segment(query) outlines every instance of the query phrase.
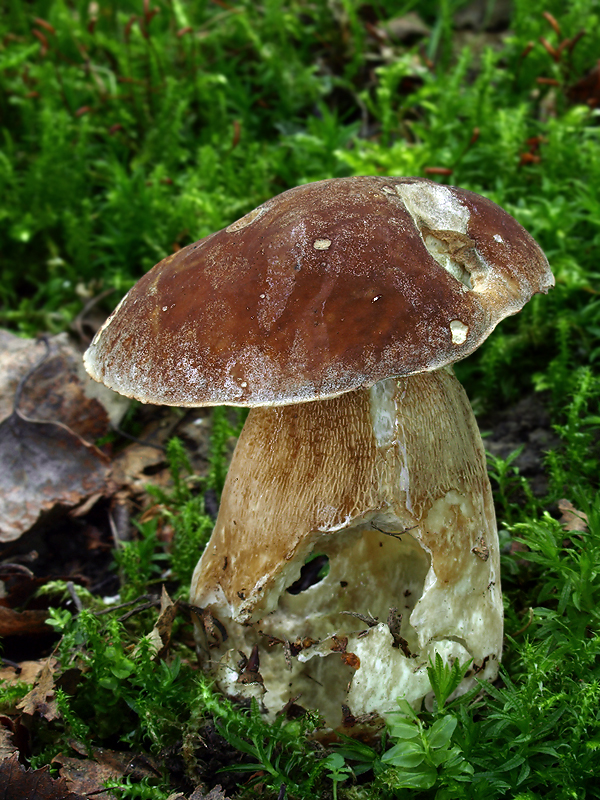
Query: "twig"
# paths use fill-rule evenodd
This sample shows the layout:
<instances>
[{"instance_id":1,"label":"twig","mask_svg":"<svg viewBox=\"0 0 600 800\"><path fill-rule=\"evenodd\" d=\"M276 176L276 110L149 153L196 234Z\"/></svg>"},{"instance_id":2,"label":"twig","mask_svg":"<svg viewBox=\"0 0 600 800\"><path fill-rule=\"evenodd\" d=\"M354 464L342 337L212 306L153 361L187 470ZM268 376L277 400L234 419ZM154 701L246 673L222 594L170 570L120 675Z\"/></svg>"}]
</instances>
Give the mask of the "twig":
<instances>
[{"instance_id":1,"label":"twig","mask_svg":"<svg viewBox=\"0 0 600 800\"><path fill-rule=\"evenodd\" d=\"M529 607L528 610L529 614L529 618L525 625L516 632L512 634L513 637L521 634L532 624L534 616L534 612L532 607Z\"/></svg>"},{"instance_id":2,"label":"twig","mask_svg":"<svg viewBox=\"0 0 600 800\"><path fill-rule=\"evenodd\" d=\"M140 596L133 600L125 602L115 606L109 608L94 612L95 616L103 615L133 605L143 600L148 600L154 596L149 594L145 594Z\"/></svg>"},{"instance_id":3,"label":"twig","mask_svg":"<svg viewBox=\"0 0 600 800\"><path fill-rule=\"evenodd\" d=\"M82 611L83 605L75 590L74 585L72 581L68 581L66 585L67 590L76 608L78 613Z\"/></svg>"},{"instance_id":4,"label":"twig","mask_svg":"<svg viewBox=\"0 0 600 800\"><path fill-rule=\"evenodd\" d=\"M352 616L357 618L368 625L370 627L374 627L378 622L377 618L375 618L370 614L362 614L357 612L347 611L341 611L340 613Z\"/></svg>"},{"instance_id":5,"label":"twig","mask_svg":"<svg viewBox=\"0 0 600 800\"><path fill-rule=\"evenodd\" d=\"M131 610L117 619L120 622L124 622L131 617L136 614L140 612L160 605L160 598L157 597L154 601L148 602L141 605Z\"/></svg>"},{"instance_id":6,"label":"twig","mask_svg":"<svg viewBox=\"0 0 600 800\"><path fill-rule=\"evenodd\" d=\"M5 665L13 668L18 676L22 671L22 666L17 663L3 657L0 657L0 662Z\"/></svg>"},{"instance_id":7,"label":"twig","mask_svg":"<svg viewBox=\"0 0 600 800\"><path fill-rule=\"evenodd\" d=\"M116 425L114 424L111 426L112 430L121 436L142 445L160 450L162 452L166 452L166 447L146 441L125 432Z\"/></svg>"},{"instance_id":8,"label":"twig","mask_svg":"<svg viewBox=\"0 0 600 800\"><path fill-rule=\"evenodd\" d=\"M79 336L82 342L89 341L89 336L84 335L83 328L84 318L93 307L100 301L114 292L115 288L110 288L101 292L87 301L80 312L76 316L71 326Z\"/></svg>"}]
</instances>

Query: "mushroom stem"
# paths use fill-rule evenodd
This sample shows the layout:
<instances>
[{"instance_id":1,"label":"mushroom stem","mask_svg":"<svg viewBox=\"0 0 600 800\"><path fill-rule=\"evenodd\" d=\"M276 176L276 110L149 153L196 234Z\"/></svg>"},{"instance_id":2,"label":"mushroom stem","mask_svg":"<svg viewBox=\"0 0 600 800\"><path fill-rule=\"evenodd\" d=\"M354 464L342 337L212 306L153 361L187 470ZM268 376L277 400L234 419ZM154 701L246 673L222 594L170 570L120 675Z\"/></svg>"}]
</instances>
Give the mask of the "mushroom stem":
<instances>
[{"instance_id":1,"label":"mushroom stem","mask_svg":"<svg viewBox=\"0 0 600 800\"><path fill-rule=\"evenodd\" d=\"M497 674L502 642L502 608L497 530L483 446L466 394L449 368L379 382L370 389L359 390L331 399L298 405L254 408L250 413L232 460L214 533L193 575L191 601L205 610L204 623L196 625L200 656L227 694L259 694L272 714L300 693L300 705L319 709L333 728L341 723L343 703L356 715L394 710L396 697L403 696L416 706L431 690L425 667L438 651L446 661L473 659L472 670L459 690L466 690L476 674L491 679ZM262 683L241 681L240 650L248 657L257 643ZM330 569L325 575L304 565L317 554Z\"/></svg>"}]
</instances>

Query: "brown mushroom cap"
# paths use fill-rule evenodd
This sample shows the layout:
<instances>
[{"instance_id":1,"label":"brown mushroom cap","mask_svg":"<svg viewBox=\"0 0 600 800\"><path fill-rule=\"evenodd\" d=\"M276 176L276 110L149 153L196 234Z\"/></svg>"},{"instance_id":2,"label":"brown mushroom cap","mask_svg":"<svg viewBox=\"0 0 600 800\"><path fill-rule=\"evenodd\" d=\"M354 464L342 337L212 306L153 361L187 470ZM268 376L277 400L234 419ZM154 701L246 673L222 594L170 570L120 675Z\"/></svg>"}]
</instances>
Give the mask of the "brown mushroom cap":
<instances>
[{"instance_id":1,"label":"brown mushroom cap","mask_svg":"<svg viewBox=\"0 0 600 800\"><path fill-rule=\"evenodd\" d=\"M511 216L489 200L468 191L418 178L353 177L306 184L277 195L233 224L165 258L133 287L94 339L84 358L90 375L120 393L148 403L193 406L227 404L245 406L286 404L332 397L386 378L431 370L459 360L474 351L501 319L520 310L535 292L545 292L554 282L546 259L534 240Z\"/></svg>"}]
</instances>

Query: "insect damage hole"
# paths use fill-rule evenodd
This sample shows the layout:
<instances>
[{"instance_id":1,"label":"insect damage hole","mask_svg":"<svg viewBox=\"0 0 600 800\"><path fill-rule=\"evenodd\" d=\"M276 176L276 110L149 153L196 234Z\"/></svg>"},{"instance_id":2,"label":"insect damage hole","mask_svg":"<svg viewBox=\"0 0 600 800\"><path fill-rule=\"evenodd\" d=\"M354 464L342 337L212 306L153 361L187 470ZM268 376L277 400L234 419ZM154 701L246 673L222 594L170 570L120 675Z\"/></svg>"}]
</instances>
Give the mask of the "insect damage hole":
<instances>
[{"instance_id":1,"label":"insect damage hole","mask_svg":"<svg viewBox=\"0 0 600 800\"><path fill-rule=\"evenodd\" d=\"M421 232L425 246L432 256L443 269L455 278L468 290L472 290L471 273L465 263L465 257L463 251L468 251L473 245L472 241L466 235L453 231L442 230L438 231L431 230L423 226Z\"/></svg>"},{"instance_id":2,"label":"insect damage hole","mask_svg":"<svg viewBox=\"0 0 600 800\"><path fill-rule=\"evenodd\" d=\"M322 581L326 577L329 572L329 559L327 555L320 553L314 554L313 552L306 560L301 569L300 577L290 586L285 590L290 594L297 595Z\"/></svg>"}]
</instances>

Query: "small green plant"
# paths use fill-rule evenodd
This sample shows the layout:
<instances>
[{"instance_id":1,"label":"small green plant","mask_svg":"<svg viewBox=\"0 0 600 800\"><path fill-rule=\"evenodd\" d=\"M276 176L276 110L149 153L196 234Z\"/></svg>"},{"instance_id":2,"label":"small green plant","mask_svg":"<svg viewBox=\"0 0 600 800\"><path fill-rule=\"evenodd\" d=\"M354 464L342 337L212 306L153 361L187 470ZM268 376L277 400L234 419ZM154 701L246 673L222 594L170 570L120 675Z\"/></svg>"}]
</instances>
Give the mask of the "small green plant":
<instances>
[{"instance_id":1,"label":"small green plant","mask_svg":"<svg viewBox=\"0 0 600 800\"><path fill-rule=\"evenodd\" d=\"M228 468L228 447L232 439L238 437L248 413L247 409L234 409L233 413L237 415L235 423L230 422L231 410L223 406L218 406L213 409L212 416L212 426L210 443L208 488L212 488L220 499Z\"/></svg>"},{"instance_id":2,"label":"small green plant","mask_svg":"<svg viewBox=\"0 0 600 800\"><path fill-rule=\"evenodd\" d=\"M70 736L72 736L88 750L88 755L91 755L91 742L92 738L89 726L76 714L73 711L70 704L70 699L61 687L55 689L55 697L58 710L62 718L64 725L68 728Z\"/></svg>"},{"instance_id":3,"label":"small green plant","mask_svg":"<svg viewBox=\"0 0 600 800\"><path fill-rule=\"evenodd\" d=\"M248 772L260 775L260 782L278 794L283 783L290 795L313 800L316 783L324 768L324 760L315 759L315 753L306 740L306 734L313 731L318 724L318 714L307 714L298 721L286 721L284 714L280 714L272 724L268 724L262 716L256 699L252 697L250 709L239 708L227 700L214 694L207 680L199 679L197 706L202 715L211 714L221 735L241 753L245 755L245 763L228 766L225 771Z\"/></svg>"},{"instance_id":4,"label":"small green plant","mask_svg":"<svg viewBox=\"0 0 600 800\"><path fill-rule=\"evenodd\" d=\"M23 681L19 681L12 683L0 678L0 714L5 714L14 713L15 707L20 700L31 690L32 685Z\"/></svg>"},{"instance_id":5,"label":"small green plant","mask_svg":"<svg viewBox=\"0 0 600 800\"><path fill-rule=\"evenodd\" d=\"M105 789L114 791L117 796L126 800L167 800L174 795L169 789L163 789L159 786L155 785L159 779L144 778L138 782L133 782L129 776L120 780L110 779L104 782Z\"/></svg>"},{"instance_id":6,"label":"small green plant","mask_svg":"<svg viewBox=\"0 0 600 800\"><path fill-rule=\"evenodd\" d=\"M579 487L585 491L588 487L597 488L599 484L600 464L600 377L587 366L575 372L566 388L572 390L562 397L567 401L561 413L561 422L554 427L562 439L563 446L560 450L549 453L547 459L551 483L551 493L554 500L570 494Z\"/></svg>"},{"instance_id":7,"label":"small green plant","mask_svg":"<svg viewBox=\"0 0 600 800\"><path fill-rule=\"evenodd\" d=\"M173 539L169 554L172 576L180 582L180 593L185 594L190 584L193 571L212 531L215 522L205 512L204 500L202 493L207 482L195 476L188 456L180 439L173 437L167 445L167 456L173 485L169 491L150 485L147 492L161 505L161 517L173 527Z\"/></svg>"},{"instance_id":8,"label":"small green plant","mask_svg":"<svg viewBox=\"0 0 600 800\"><path fill-rule=\"evenodd\" d=\"M427 668L427 673L434 693L436 704L436 711L441 712L451 696L459 686L471 668L472 659L462 664L457 659L451 664L445 663L439 653L435 653L435 660L431 660Z\"/></svg>"},{"instance_id":9,"label":"small green plant","mask_svg":"<svg viewBox=\"0 0 600 800\"><path fill-rule=\"evenodd\" d=\"M48 608L48 617L45 624L53 628L55 632L62 635L67 633L72 628L73 620L73 614L67 609L52 607Z\"/></svg>"},{"instance_id":10,"label":"small green plant","mask_svg":"<svg viewBox=\"0 0 600 800\"><path fill-rule=\"evenodd\" d=\"M327 777L333 782L333 800L337 800L337 788L338 784L343 782L352 776L352 769L346 765L344 757L338 752L333 752L323 761L323 765L328 771Z\"/></svg>"},{"instance_id":11,"label":"small green plant","mask_svg":"<svg viewBox=\"0 0 600 800\"><path fill-rule=\"evenodd\" d=\"M40 597L45 596L55 596L59 602L64 602L71 599L73 593L85 606L92 606L95 604L101 605L96 597L85 587L78 584L70 583L63 580L52 580L47 582L37 590L36 596Z\"/></svg>"},{"instance_id":12,"label":"small green plant","mask_svg":"<svg viewBox=\"0 0 600 800\"><path fill-rule=\"evenodd\" d=\"M159 581L161 573L161 564L168 560L168 556L162 552L158 552L157 525L157 519L152 519L146 522L136 524L140 535L137 539L120 543L114 552L115 562L121 574L122 583L121 600L125 602L132 600L144 594L150 583Z\"/></svg>"},{"instance_id":13,"label":"small green plant","mask_svg":"<svg viewBox=\"0 0 600 800\"><path fill-rule=\"evenodd\" d=\"M116 735L130 746L146 745L158 748L179 736L181 725L189 716L194 673L187 667L183 669L181 660L175 656L169 662L155 659L154 651L147 639L133 640L123 625L111 615L98 616L87 610L83 610L63 628L64 632L57 651L62 668L72 667L81 670L80 680L72 697L60 696L64 709L63 724L70 734L79 739L87 728L91 733L85 740L102 747L106 739Z\"/></svg>"},{"instance_id":14,"label":"small green plant","mask_svg":"<svg viewBox=\"0 0 600 800\"><path fill-rule=\"evenodd\" d=\"M534 512L538 505L533 495L528 481L521 475L518 467L515 463L524 449L524 444L514 450L505 458L486 452L488 467L488 474L491 480L495 503L502 519L506 523L510 523L528 513Z\"/></svg>"},{"instance_id":15,"label":"small green plant","mask_svg":"<svg viewBox=\"0 0 600 800\"><path fill-rule=\"evenodd\" d=\"M410 705L404 700L399 700L399 704L402 715L388 715L389 737L395 744L381 756L381 763L394 769L382 773L381 780L391 788L431 789L439 779L444 783L449 779L469 782L474 771L473 766L466 761L459 746L451 746L451 739L458 723L456 716L446 715L438 719L430 726L426 726L419 718Z\"/></svg>"}]
</instances>

